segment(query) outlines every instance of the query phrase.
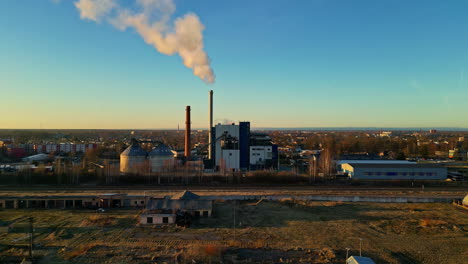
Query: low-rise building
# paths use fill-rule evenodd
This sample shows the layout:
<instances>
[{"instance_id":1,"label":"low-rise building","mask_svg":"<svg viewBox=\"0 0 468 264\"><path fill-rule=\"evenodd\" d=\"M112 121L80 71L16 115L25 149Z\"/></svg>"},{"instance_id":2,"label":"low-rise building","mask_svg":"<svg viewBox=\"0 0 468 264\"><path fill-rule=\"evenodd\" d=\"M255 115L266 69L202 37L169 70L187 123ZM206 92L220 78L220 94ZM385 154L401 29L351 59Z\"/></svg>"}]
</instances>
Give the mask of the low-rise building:
<instances>
[{"instance_id":1,"label":"low-rise building","mask_svg":"<svg viewBox=\"0 0 468 264\"><path fill-rule=\"evenodd\" d=\"M166 211L160 211L146 212L140 215L140 224L146 224L151 225L151 224L155 225L174 224L176 223L177 215L172 210L168 210Z\"/></svg>"},{"instance_id":2,"label":"low-rise building","mask_svg":"<svg viewBox=\"0 0 468 264\"><path fill-rule=\"evenodd\" d=\"M145 212L140 215L140 224L171 224L176 223L177 220L181 218L186 218L187 216L194 217L210 217L212 213L212 207L213 201L204 199L201 197L189 191L185 191L175 195L158 198L151 198L146 206Z\"/></svg>"},{"instance_id":3,"label":"low-rise building","mask_svg":"<svg viewBox=\"0 0 468 264\"><path fill-rule=\"evenodd\" d=\"M443 180L447 179L447 168L444 167L438 164L430 163L396 163L392 164L382 163L350 163L341 164L342 171L352 179L361 180Z\"/></svg>"},{"instance_id":4,"label":"low-rise building","mask_svg":"<svg viewBox=\"0 0 468 264\"><path fill-rule=\"evenodd\" d=\"M371 258L358 256L351 256L346 260L346 264L375 264L375 263Z\"/></svg>"},{"instance_id":5,"label":"low-rise building","mask_svg":"<svg viewBox=\"0 0 468 264\"><path fill-rule=\"evenodd\" d=\"M50 209L85 208L91 209L102 208L143 208L145 205L148 197L141 195L113 194L101 194L99 195L87 195L65 196L16 196L18 197L8 196L0 197L0 208L9 209L38 208Z\"/></svg>"}]
</instances>

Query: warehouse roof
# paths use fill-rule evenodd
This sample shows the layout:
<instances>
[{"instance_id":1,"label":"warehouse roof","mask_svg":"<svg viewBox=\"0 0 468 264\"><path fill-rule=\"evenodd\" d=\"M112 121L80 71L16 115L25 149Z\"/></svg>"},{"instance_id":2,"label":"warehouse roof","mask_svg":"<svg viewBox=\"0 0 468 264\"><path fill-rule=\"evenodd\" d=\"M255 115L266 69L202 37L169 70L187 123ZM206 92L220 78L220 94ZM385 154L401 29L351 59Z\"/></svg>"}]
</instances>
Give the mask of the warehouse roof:
<instances>
[{"instance_id":1,"label":"warehouse roof","mask_svg":"<svg viewBox=\"0 0 468 264\"><path fill-rule=\"evenodd\" d=\"M367 257L354 256L350 256L352 257L348 258L346 263L349 264L375 264L375 262L371 259Z\"/></svg>"},{"instance_id":2,"label":"warehouse roof","mask_svg":"<svg viewBox=\"0 0 468 264\"><path fill-rule=\"evenodd\" d=\"M171 199L188 200L195 200L200 198L200 196L193 193L194 192L187 191L183 191L171 196Z\"/></svg>"},{"instance_id":3,"label":"warehouse roof","mask_svg":"<svg viewBox=\"0 0 468 264\"><path fill-rule=\"evenodd\" d=\"M150 199L147 204L146 209L151 211L156 210L162 210L171 209L175 210L179 209L186 210L212 210L212 200L183 200L161 199Z\"/></svg>"},{"instance_id":4,"label":"warehouse roof","mask_svg":"<svg viewBox=\"0 0 468 264\"><path fill-rule=\"evenodd\" d=\"M349 165L355 168L442 168L444 167L439 164L433 163L394 163L390 164L386 163L354 163L350 162Z\"/></svg>"},{"instance_id":5,"label":"warehouse roof","mask_svg":"<svg viewBox=\"0 0 468 264\"><path fill-rule=\"evenodd\" d=\"M47 160L51 158L48 154L41 153L39 154L33 155L31 156L25 157L21 160L26 161L42 161Z\"/></svg>"}]
</instances>

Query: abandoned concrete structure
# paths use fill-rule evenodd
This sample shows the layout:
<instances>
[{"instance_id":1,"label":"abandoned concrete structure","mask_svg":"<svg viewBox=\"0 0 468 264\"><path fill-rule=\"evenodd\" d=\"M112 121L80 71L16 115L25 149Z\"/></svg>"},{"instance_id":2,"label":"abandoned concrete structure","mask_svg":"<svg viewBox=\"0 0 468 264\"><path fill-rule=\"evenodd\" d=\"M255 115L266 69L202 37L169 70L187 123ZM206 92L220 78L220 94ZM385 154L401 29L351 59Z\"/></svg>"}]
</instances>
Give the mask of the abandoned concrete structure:
<instances>
[{"instance_id":1,"label":"abandoned concrete structure","mask_svg":"<svg viewBox=\"0 0 468 264\"><path fill-rule=\"evenodd\" d=\"M140 215L140 224L172 224L176 222L178 214L187 214L193 217L210 217L212 213L212 207L213 201L201 198L201 197L189 191L185 191L175 195L158 198L152 198L148 201L145 212Z\"/></svg>"},{"instance_id":2,"label":"abandoned concrete structure","mask_svg":"<svg viewBox=\"0 0 468 264\"><path fill-rule=\"evenodd\" d=\"M167 212L151 212L145 213L140 216L140 224L151 224L155 225L168 224L175 224L177 215L171 211Z\"/></svg>"},{"instance_id":3,"label":"abandoned concrete structure","mask_svg":"<svg viewBox=\"0 0 468 264\"><path fill-rule=\"evenodd\" d=\"M104 208L137 207L144 207L146 204L147 197L139 195L115 194L103 194L99 195L90 195L68 196L30 196L14 197L8 196L0 197L0 208L9 209L40 208L55 208L59 209L74 208Z\"/></svg>"}]
</instances>

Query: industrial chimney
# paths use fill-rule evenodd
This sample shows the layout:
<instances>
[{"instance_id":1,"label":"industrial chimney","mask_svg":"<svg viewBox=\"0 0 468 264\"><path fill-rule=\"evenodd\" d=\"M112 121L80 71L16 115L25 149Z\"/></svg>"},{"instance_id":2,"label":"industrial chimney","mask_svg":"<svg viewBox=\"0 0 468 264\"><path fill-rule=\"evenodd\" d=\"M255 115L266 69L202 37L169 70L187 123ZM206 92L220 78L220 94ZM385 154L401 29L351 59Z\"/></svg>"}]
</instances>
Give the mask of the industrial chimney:
<instances>
[{"instance_id":1,"label":"industrial chimney","mask_svg":"<svg viewBox=\"0 0 468 264\"><path fill-rule=\"evenodd\" d=\"M212 139L213 120L213 90L210 90L209 95L209 130L208 141L209 145L208 152L208 159L212 159L213 144Z\"/></svg>"},{"instance_id":2,"label":"industrial chimney","mask_svg":"<svg viewBox=\"0 0 468 264\"><path fill-rule=\"evenodd\" d=\"M186 120L185 139L185 145L184 154L187 160L190 158L191 146L191 142L190 138L191 134L191 121L190 110L190 106L186 106Z\"/></svg>"}]
</instances>

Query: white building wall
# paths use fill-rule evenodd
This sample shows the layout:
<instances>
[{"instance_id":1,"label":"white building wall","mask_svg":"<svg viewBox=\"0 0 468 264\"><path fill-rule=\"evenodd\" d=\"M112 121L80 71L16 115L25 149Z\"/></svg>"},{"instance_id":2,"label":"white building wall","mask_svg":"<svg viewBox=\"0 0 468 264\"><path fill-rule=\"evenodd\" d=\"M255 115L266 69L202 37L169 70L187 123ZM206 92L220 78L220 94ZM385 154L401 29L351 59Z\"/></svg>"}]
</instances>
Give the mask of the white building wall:
<instances>
[{"instance_id":1,"label":"white building wall","mask_svg":"<svg viewBox=\"0 0 468 264\"><path fill-rule=\"evenodd\" d=\"M261 165L265 163L265 160L271 160L273 155L272 150L272 146L250 146L250 164L253 165Z\"/></svg>"},{"instance_id":2,"label":"white building wall","mask_svg":"<svg viewBox=\"0 0 468 264\"><path fill-rule=\"evenodd\" d=\"M230 136L239 138L239 125L223 125L219 124L215 126L215 155L216 166L220 166L220 162L222 157L223 159L223 154L221 150L221 140L216 140L217 139L222 136L226 131ZM241 165L237 165L237 169L239 166Z\"/></svg>"},{"instance_id":3,"label":"white building wall","mask_svg":"<svg viewBox=\"0 0 468 264\"><path fill-rule=\"evenodd\" d=\"M239 170L240 168L240 151L238 150L234 150L224 149L226 150L222 150L222 156L221 158L223 159L224 165L226 169L230 170L234 169L235 170Z\"/></svg>"}]
</instances>

